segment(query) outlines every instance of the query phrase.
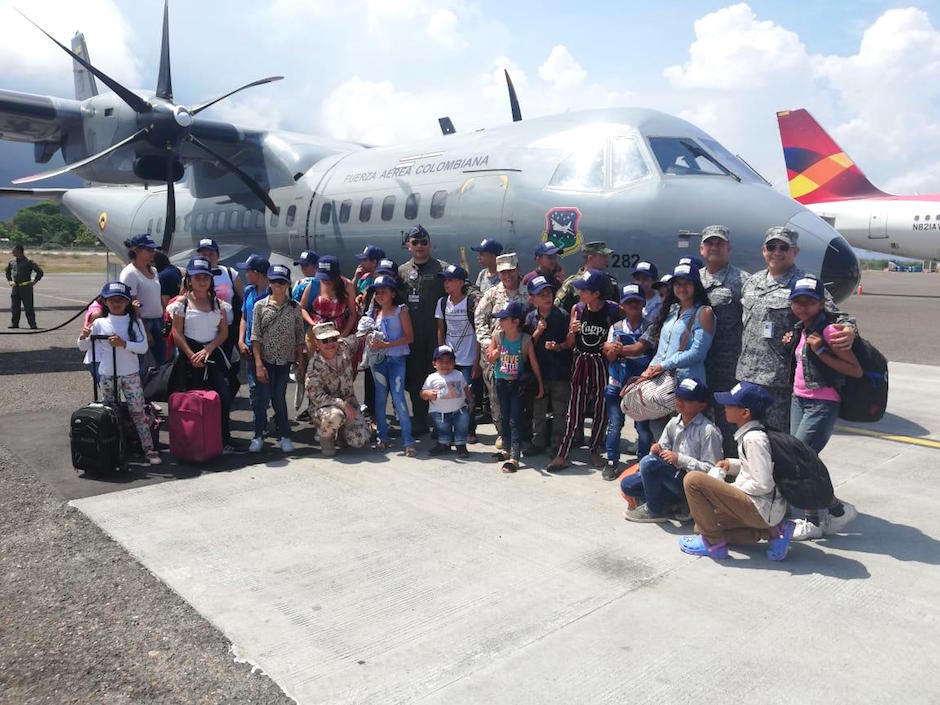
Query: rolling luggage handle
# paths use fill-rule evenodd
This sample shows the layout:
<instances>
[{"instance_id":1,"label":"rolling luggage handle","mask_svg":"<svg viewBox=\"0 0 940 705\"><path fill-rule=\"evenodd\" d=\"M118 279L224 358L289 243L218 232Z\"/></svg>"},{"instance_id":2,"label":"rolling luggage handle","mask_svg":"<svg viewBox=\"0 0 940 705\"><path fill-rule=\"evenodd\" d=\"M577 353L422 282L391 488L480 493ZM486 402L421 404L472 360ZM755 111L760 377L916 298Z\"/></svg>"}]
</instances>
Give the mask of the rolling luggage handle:
<instances>
[{"instance_id":1,"label":"rolling luggage handle","mask_svg":"<svg viewBox=\"0 0 940 705\"><path fill-rule=\"evenodd\" d=\"M92 342L91 349L91 353L93 369L97 372L96 347L95 342L99 340L107 340L111 337L109 335L91 334L90 338ZM117 365L116 352L116 348L112 346L113 366L113 381L115 393L115 404L119 406L119 388L116 371ZM98 377L92 374L93 380L93 402L99 403L98 392Z\"/></svg>"}]
</instances>

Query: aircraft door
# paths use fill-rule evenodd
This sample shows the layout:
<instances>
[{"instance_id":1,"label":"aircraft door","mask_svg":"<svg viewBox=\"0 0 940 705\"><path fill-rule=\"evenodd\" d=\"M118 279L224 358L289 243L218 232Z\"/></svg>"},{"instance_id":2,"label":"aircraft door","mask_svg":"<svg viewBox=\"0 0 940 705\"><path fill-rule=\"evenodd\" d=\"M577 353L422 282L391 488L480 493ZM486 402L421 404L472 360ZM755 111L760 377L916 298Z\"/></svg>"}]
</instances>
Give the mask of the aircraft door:
<instances>
[{"instance_id":1,"label":"aircraft door","mask_svg":"<svg viewBox=\"0 0 940 705\"><path fill-rule=\"evenodd\" d=\"M468 176L461 186L459 192L458 210L461 235L465 236L475 243L484 237L500 238L504 233L513 236L503 240L514 240L514 233L510 232L504 213L506 199L509 189L509 176L505 174L479 174ZM510 242L504 242L508 247Z\"/></svg>"},{"instance_id":2,"label":"aircraft door","mask_svg":"<svg viewBox=\"0 0 940 705\"><path fill-rule=\"evenodd\" d=\"M870 215L869 224L869 239L885 239L888 237L886 229L887 223L887 219L885 215L880 213L874 213Z\"/></svg>"}]
</instances>

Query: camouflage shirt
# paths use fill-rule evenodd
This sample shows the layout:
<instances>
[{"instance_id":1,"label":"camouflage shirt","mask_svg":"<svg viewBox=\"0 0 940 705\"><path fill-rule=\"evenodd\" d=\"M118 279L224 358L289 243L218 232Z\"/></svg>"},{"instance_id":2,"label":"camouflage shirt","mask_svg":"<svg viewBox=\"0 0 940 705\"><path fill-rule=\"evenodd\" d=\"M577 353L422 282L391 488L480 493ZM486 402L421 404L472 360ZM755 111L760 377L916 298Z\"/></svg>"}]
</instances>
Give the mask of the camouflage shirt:
<instances>
[{"instance_id":1,"label":"camouflage shirt","mask_svg":"<svg viewBox=\"0 0 940 705\"><path fill-rule=\"evenodd\" d=\"M358 409L359 404L356 398L353 386L353 358L357 350L358 344L356 336L352 335L339 341L336 357L331 360L326 360L318 352L313 355L308 365L305 387L312 410L338 405L338 400L349 403Z\"/></svg>"},{"instance_id":2,"label":"camouflage shirt","mask_svg":"<svg viewBox=\"0 0 940 705\"><path fill-rule=\"evenodd\" d=\"M792 313L788 299L793 283L806 274L794 265L788 272L778 277L773 277L766 269L752 275L745 281L742 290L741 304L743 309L741 347L736 373L737 379L773 388L786 388L791 387L789 350L782 340L783 335L792 329L797 319ZM836 315L837 322L855 324L854 319L840 312L827 291L826 296L826 310Z\"/></svg>"},{"instance_id":3,"label":"camouflage shirt","mask_svg":"<svg viewBox=\"0 0 940 705\"><path fill-rule=\"evenodd\" d=\"M715 274L708 273L706 267L700 270L701 280L716 318L715 335L705 363L707 383L713 390L728 390L736 383L736 369L741 350L741 341L743 325L742 315L743 311L741 302L743 286L750 274L729 264Z\"/></svg>"},{"instance_id":4,"label":"camouflage shirt","mask_svg":"<svg viewBox=\"0 0 940 705\"><path fill-rule=\"evenodd\" d=\"M515 290L507 292L502 283L488 289L482 296L477 304L474 317L476 336L482 350L489 346L497 321L490 316L501 310L510 302L521 302L526 305L528 301L528 293L526 287L520 282L519 287Z\"/></svg>"},{"instance_id":5,"label":"camouflage shirt","mask_svg":"<svg viewBox=\"0 0 940 705\"><path fill-rule=\"evenodd\" d=\"M555 305L568 313L575 304L579 301L578 292L573 285L576 280L581 278L586 270L585 267L581 267L578 271L567 278L563 283L557 292L555 300ZM609 273L605 271L609 284L607 288L602 292L604 299L616 302L620 301L620 290L618 281Z\"/></svg>"}]
</instances>

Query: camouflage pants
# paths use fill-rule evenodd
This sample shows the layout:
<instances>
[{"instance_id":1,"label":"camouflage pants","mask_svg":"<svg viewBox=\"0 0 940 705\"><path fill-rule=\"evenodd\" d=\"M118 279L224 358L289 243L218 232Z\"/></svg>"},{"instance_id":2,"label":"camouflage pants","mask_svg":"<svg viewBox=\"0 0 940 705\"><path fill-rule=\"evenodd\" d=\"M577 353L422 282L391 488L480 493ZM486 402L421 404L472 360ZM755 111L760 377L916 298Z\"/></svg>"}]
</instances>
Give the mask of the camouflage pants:
<instances>
[{"instance_id":1,"label":"camouflage pants","mask_svg":"<svg viewBox=\"0 0 940 705\"><path fill-rule=\"evenodd\" d=\"M489 400L490 406L490 410L493 423L498 433L500 429L501 418L497 392L496 391L494 372L494 364L489 361L485 356L481 355L480 363L482 376Z\"/></svg>"},{"instance_id":2,"label":"camouflage pants","mask_svg":"<svg viewBox=\"0 0 940 705\"><path fill-rule=\"evenodd\" d=\"M765 425L773 429L788 433L790 428L790 412L792 397L792 387L765 387L766 391L772 396L773 402L766 412Z\"/></svg>"},{"instance_id":3,"label":"camouflage pants","mask_svg":"<svg viewBox=\"0 0 940 705\"><path fill-rule=\"evenodd\" d=\"M354 448L361 448L368 444L371 437L371 429L367 418L360 413L354 419L347 419L344 410L337 406L319 408L312 416L312 423L319 431L321 438L325 436L336 438L341 431L347 445Z\"/></svg>"}]
</instances>

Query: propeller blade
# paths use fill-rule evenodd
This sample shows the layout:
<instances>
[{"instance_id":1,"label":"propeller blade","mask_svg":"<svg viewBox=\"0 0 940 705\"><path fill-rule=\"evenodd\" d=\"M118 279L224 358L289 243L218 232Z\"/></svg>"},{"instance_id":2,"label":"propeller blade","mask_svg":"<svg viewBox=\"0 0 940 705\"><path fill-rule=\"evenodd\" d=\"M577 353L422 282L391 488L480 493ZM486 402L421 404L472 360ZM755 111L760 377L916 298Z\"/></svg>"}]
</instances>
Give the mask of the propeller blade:
<instances>
[{"instance_id":1,"label":"propeller blade","mask_svg":"<svg viewBox=\"0 0 940 705\"><path fill-rule=\"evenodd\" d=\"M166 199L167 199L164 231L161 248L164 253L169 255L175 228L176 212L174 175L175 175L175 158L172 153L168 153L166 162L167 180L166 178L167 190Z\"/></svg>"},{"instance_id":2,"label":"propeller blade","mask_svg":"<svg viewBox=\"0 0 940 705\"><path fill-rule=\"evenodd\" d=\"M165 1L163 24L161 53L160 60L156 96L172 102L173 98L172 80L171 76L170 59L168 12L168 0Z\"/></svg>"},{"instance_id":3,"label":"propeller blade","mask_svg":"<svg viewBox=\"0 0 940 705\"><path fill-rule=\"evenodd\" d=\"M513 121L517 122L522 120L522 116L518 99L514 86L508 73L508 70L504 69L504 72L508 89Z\"/></svg>"},{"instance_id":4,"label":"propeller blade","mask_svg":"<svg viewBox=\"0 0 940 705\"><path fill-rule=\"evenodd\" d=\"M135 141L152 129L152 125L141 129L128 137L100 152L77 162L49 171L17 179L12 181L13 184L20 184L29 183L49 178L70 172L88 165Z\"/></svg>"},{"instance_id":5,"label":"propeller blade","mask_svg":"<svg viewBox=\"0 0 940 705\"><path fill-rule=\"evenodd\" d=\"M96 68L83 58L59 42L22 12L17 9L16 11L69 55L104 83L138 114L152 111L151 105L125 87Z\"/></svg>"},{"instance_id":6,"label":"propeller blade","mask_svg":"<svg viewBox=\"0 0 940 705\"><path fill-rule=\"evenodd\" d=\"M223 95L208 101L195 105L189 109L190 114L195 115L222 100L236 93L249 88L281 80L285 77L282 76L273 76L254 81L233 90Z\"/></svg>"},{"instance_id":7,"label":"propeller blade","mask_svg":"<svg viewBox=\"0 0 940 705\"><path fill-rule=\"evenodd\" d=\"M211 156L240 178L247 187L275 214L279 214L279 209L264 189L250 176L238 167L217 153L191 134L186 137L189 142L196 146Z\"/></svg>"}]
</instances>

